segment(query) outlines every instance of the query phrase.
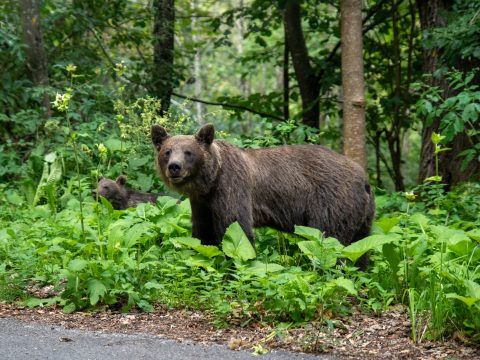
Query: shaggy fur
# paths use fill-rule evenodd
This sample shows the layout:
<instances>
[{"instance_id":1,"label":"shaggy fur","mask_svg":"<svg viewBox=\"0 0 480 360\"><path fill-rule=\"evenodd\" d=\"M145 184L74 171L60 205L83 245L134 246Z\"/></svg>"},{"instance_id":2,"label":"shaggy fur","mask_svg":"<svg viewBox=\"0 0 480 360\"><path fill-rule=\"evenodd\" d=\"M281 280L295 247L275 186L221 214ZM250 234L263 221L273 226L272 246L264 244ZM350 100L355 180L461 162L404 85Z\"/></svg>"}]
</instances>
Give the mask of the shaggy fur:
<instances>
[{"instance_id":1,"label":"shaggy fur","mask_svg":"<svg viewBox=\"0 0 480 360\"><path fill-rule=\"evenodd\" d=\"M203 244L218 244L222 239L227 227L237 220L250 240L254 240L253 227L267 226L288 232L294 232L294 225L302 225L320 229L327 236L333 236L346 245L365 237L369 234L374 214L374 197L363 169L348 158L319 145L297 145L260 149L242 149L223 141L214 140L214 126L210 124L204 126L193 136L169 136L163 127L156 125L152 126L152 141L157 150L157 166L165 184L174 190L189 197L192 210L192 236L199 238Z\"/></svg>"},{"instance_id":2,"label":"shaggy fur","mask_svg":"<svg viewBox=\"0 0 480 360\"><path fill-rule=\"evenodd\" d=\"M99 179L97 190L92 190L92 196L97 199L97 194L106 198L112 205L114 209L123 210L131 207L135 207L140 203L144 203L149 202L155 204L158 197L165 195L161 193L144 193L136 191L126 186L127 178L121 174L115 181L107 178L101 177Z\"/></svg>"}]
</instances>

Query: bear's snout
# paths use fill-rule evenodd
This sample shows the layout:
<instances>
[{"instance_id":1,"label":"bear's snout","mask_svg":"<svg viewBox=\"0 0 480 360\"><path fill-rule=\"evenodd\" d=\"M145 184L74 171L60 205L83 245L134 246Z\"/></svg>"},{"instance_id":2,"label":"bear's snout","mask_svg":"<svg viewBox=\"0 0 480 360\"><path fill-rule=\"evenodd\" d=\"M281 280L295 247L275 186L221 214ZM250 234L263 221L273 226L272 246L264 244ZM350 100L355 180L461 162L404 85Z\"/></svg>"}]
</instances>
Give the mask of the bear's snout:
<instances>
[{"instance_id":1,"label":"bear's snout","mask_svg":"<svg viewBox=\"0 0 480 360\"><path fill-rule=\"evenodd\" d=\"M172 177L178 177L182 168L182 166L180 162L172 162L168 164L168 168L169 172Z\"/></svg>"}]
</instances>

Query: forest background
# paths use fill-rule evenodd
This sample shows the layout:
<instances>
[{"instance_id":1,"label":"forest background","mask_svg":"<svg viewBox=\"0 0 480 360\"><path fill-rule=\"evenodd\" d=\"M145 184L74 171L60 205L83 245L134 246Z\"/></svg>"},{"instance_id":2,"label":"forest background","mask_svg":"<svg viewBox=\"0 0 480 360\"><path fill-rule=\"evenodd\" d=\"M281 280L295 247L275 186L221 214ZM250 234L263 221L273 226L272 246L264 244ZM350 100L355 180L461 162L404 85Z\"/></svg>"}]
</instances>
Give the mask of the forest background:
<instances>
[{"instance_id":1,"label":"forest background","mask_svg":"<svg viewBox=\"0 0 480 360\"><path fill-rule=\"evenodd\" d=\"M359 117L346 118L348 88L342 85L342 52L345 48L339 9L350 1L186 1L10 0L0 2L0 216L0 294L6 299L22 299L32 306L58 304L71 311L102 305L151 310L155 301L177 306L199 306L214 313L222 323L234 315L247 320L258 317L297 323L325 317L326 312L348 313L352 296L370 311L381 311L394 302L408 305L414 341L423 335L438 340L459 329L477 342L480 325L479 215L480 205L479 165L480 159L479 123L480 1L378 0L351 3L360 11L344 21L344 27L362 18L362 27L353 41L363 42L364 93L354 107L363 111ZM343 247L333 240L323 241L320 233L300 226L294 236L263 228L257 231L259 258L254 259L239 228L231 227L221 248L203 247L189 236L189 205L165 196L157 204L123 212L114 211L105 200L94 201L89 194L101 174L112 178L126 173L129 185L141 191L166 191L155 172L149 133L151 124L160 123L174 133L190 133L206 122L214 123L222 137L243 147L261 147L298 143L318 143L348 154L349 149L367 154L365 166L377 194L377 219L373 235L353 247ZM351 265L342 270L336 265L338 256L354 260L367 251L372 251L372 264L367 276ZM31 296L30 288L52 284L58 291L45 299ZM357 121L365 130L365 137L347 137L343 129ZM261 292L262 306L256 302Z\"/></svg>"}]
</instances>

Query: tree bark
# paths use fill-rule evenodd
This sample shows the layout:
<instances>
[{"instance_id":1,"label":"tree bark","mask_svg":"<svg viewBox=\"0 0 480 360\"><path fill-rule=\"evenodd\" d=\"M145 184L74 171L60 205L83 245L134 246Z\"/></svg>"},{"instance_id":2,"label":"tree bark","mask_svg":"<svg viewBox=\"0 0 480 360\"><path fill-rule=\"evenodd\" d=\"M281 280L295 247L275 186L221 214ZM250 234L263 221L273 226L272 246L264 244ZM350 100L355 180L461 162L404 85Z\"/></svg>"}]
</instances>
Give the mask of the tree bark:
<instances>
[{"instance_id":1,"label":"tree bark","mask_svg":"<svg viewBox=\"0 0 480 360\"><path fill-rule=\"evenodd\" d=\"M23 39L26 45L25 51L26 59L26 65L31 75L31 79L34 86L43 86L45 87L49 85L48 66L47 60L44 48L43 37L41 26L40 8L38 0L21 0L19 1L23 35ZM44 110L44 117L47 118L51 115L51 108L48 94L44 92L42 103Z\"/></svg>"},{"instance_id":2,"label":"tree bark","mask_svg":"<svg viewBox=\"0 0 480 360\"><path fill-rule=\"evenodd\" d=\"M194 79L195 77L194 92L196 98L201 97L202 93L203 83L202 78L201 55L200 48L197 48L195 52L194 59ZM197 120L198 124L204 124L203 116L205 105L197 101L195 105L196 110ZM199 39L195 32L197 29L197 20L195 16L192 19L192 29L194 33L192 37L193 43L198 46ZM196 0L192 4L194 10L198 10L198 4Z\"/></svg>"},{"instance_id":3,"label":"tree bark","mask_svg":"<svg viewBox=\"0 0 480 360\"><path fill-rule=\"evenodd\" d=\"M343 92L343 124L344 154L355 161L365 169L367 167L366 144L365 102L364 93L363 56L362 21L362 0L342 0L340 4L341 8L341 45L342 80Z\"/></svg>"},{"instance_id":4,"label":"tree bark","mask_svg":"<svg viewBox=\"0 0 480 360\"><path fill-rule=\"evenodd\" d=\"M289 51L287 39L286 30L284 26L284 44L283 65L283 69L282 73L283 77L283 115L286 120L288 120L290 115L289 114Z\"/></svg>"},{"instance_id":5,"label":"tree bark","mask_svg":"<svg viewBox=\"0 0 480 360\"><path fill-rule=\"evenodd\" d=\"M160 115L164 115L169 109L173 88L174 37L175 13L174 4L174 0L153 0L153 6L154 18L153 41L154 54L153 82L154 96L158 97L161 103Z\"/></svg>"},{"instance_id":6,"label":"tree bark","mask_svg":"<svg viewBox=\"0 0 480 360\"><path fill-rule=\"evenodd\" d=\"M467 180L474 175L478 175L480 168L480 164L478 160L472 160L463 172L461 168L462 159L458 154L471 146L466 133L460 133L446 146L452 149L439 154L439 174L442 178L442 182L449 187L463 181ZM421 153L420 157L419 182L422 182L425 178L436 175L434 148L431 138L433 132L440 133L440 118L434 118L431 125L423 124ZM442 12L450 10L453 2L449 0L417 0L421 27L423 32L436 27L442 27L447 25L445 18L442 18ZM423 73L432 74L441 66L439 49L428 49L424 48L422 53ZM441 87L443 94L443 99L454 94L454 90L449 87L444 77L432 77L429 85ZM471 70L476 65L477 65L459 58L456 64L457 69L465 71Z\"/></svg>"},{"instance_id":7,"label":"tree bark","mask_svg":"<svg viewBox=\"0 0 480 360\"><path fill-rule=\"evenodd\" d=\"M319 128L320 124L319 97L320 87L319 80L315 73L310 61L301 25L300 3L299 0L288 0L283 13L283 18L287 42L297 80L299 85L302 102L302 118L304 124L312 127Z\"/></svg>"}]
</instances>

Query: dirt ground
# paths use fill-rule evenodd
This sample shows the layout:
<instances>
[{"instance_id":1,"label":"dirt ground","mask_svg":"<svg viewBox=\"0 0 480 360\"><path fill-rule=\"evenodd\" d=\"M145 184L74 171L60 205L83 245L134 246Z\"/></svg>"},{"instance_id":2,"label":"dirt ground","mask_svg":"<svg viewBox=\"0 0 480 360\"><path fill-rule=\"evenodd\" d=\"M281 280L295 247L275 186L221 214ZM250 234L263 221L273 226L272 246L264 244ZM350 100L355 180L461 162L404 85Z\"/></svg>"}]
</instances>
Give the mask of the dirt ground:
<instances>
[{"instance_id":1,"label":"dirt ground","mask_svg":"<svg viewBox=\"0 0 480 360\"><path fill-rule=\"evenodd\" d=\"M212 325L212 320L207 314L191 311L170 310L162 307L157 308L151 313L133 313L125 314L110 312L101 312L91 313L79 312L67 314L56 308L39 308L31 309L8 304L0 304L0 317L13 317L23 321L54 325L72 329L81 329L120 333L147 333L166 338L182 341L187 340L202 343L215 343L226 344L232 349L259 349L279 348L291 351L331 354L343 359L480 359L480 348L466 343L464 338L455 335L453 340L444 343L425 341L415 344L410 340L411 328L407 315L402 307L393 308L379 316L375 316L357 311L344 319L335 319L335 328L331 330L313 323L300 328L290 329L282 333L274 332L275 328L263 324L253 323L246 327L232 326L220 329Z\"/></svg>"}]
</instances>

